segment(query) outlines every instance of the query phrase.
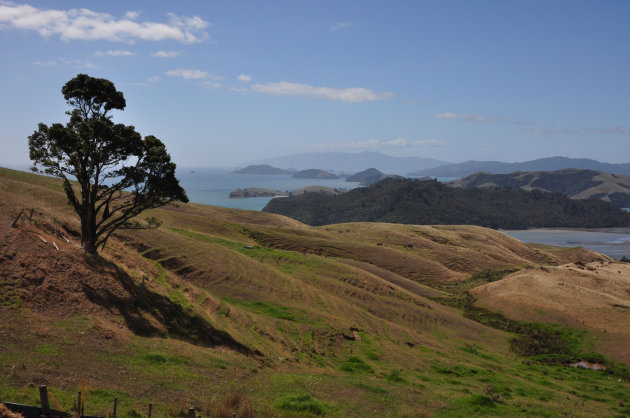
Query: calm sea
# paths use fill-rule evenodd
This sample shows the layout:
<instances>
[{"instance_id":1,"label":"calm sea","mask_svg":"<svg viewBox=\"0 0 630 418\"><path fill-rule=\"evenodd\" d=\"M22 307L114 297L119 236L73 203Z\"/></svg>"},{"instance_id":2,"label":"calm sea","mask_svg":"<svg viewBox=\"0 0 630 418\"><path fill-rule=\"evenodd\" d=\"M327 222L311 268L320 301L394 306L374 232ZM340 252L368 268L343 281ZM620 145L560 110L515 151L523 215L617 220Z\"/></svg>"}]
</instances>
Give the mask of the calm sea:
<instances>
[{"instance_id":1,"label":"calm sea","mask_svg":"<svg viewBox=\"0 0 630 418\"><path fill-rule=\"evenodd\" d=\"M273 197L262 197L238 199L229 199L230 192L238 188L250 188L254 187L271 189L286 192L299 188L309 186L322 186L334 188L351 189L358 187L359 183L355 182L347 182L343 179L326 180L322 179L308 179L294 178L289 175L267 175L233 174L231 169L205 168L179 168L176 175L180 181L180 185L185 189L191 202L241 209L261 210Z\"/></svg>"},{"instance_id":2,"label":"calm sea","mask_svg":"<svg viewBox=\"0 0 630 418\"><path fill-rule=\"evenodd\" d=\"M609 256L615 259L621 259L623 256L630 257L630 229L615 228L613 229L600 229L591 231L581 230L554 229L507 230L503 230L504 233L526 243L536 243L564 247L583 247Z\"/></svg>"}]
</instances>

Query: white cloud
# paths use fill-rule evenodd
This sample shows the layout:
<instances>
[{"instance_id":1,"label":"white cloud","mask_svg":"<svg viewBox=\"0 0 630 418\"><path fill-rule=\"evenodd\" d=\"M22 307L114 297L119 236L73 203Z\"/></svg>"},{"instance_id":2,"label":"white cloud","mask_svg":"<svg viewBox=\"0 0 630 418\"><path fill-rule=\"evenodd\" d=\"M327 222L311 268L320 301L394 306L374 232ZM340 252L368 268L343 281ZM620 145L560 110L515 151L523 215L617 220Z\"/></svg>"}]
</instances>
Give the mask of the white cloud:
<instances>
[{"instance_id":1,"label":"white cloud","mask_svg":"<svg viewBox=\"0 0 630 418\"><path fill-rule=\"evenodd\" d=\"M220 80L224 77L214 75L210 73L204 71L192 69L183 69L178 69L170 70L165 72L166 75L172 77L180 77L186 79L194 79L198 80L205 79L215 80Z\"/></svg>"},{"instance_id":2,"label":"white cloud","mask_svg":"<svg viewBox=\"0 0 630 418\"><path fill-rule=\"evenodd\" d=\"M242 74L241 74L237 76L237 80L242 82L249 83L252 81L252 77L248 75Z\"/></svg>"},{"instance_id":3,"label":"white cloud","mask_svg":"<svg viewBox=\"0 0 630 418\"><path fill-rule=\"evenodd\" d=\"M96 12L85 8L64 10L52 9L42 9L25 4L17 4L2 2L0 6L0 27L35 31L43 37L59 36L63 41L80 40L105 40L119 42L132 42L136 40L155 41L172 40L187 44L204 41L210 36L204 31L210 24L197 16L191 17L181 17L169 13L169 23L135 21L139 15L137 12L127 12L123 18L118 18L106 13Z\"/></svg>"},{"instance_id":4,"label":"white cloud","mask_svg":"<svg viewBox=\"0 0 630 418\"><path fill-rule=\"evenodd\" d=\"M335 23L331 26L330 31L333 32L352 27L352 22L337 22L339 23Z\"/></svg>"},{"instance_id":5,"label":"white cloud","mask_svg":"<svg viewBox=\"0 0 630 418\"><path fill-rule=\"evenodd\" d=\"M98 56L103 56L105 55L117 57L118 56L135 56L136 54L135 52L124 50L109 50L105 52L95 52L94 54Z\"/></svg>"},{"instance_id":6,"label":"white cloud","mask_svg":"<svg viewBox=\"0 0 630 418\"><path fill-rule=\"evenodd\" d=\"M378 93L371 90L359 87L347 88L317 87L303 84L281 81L283 82L274 82L263 84L256 84L251 86L251 90L261 93L277 95L302 96L314 97L353 103L362 102L366 102L384 99L388 99L394 97L393 93L386 92Z\"/></svg>"},{"instance_id":7,"label":"white cloud","mask_svg":"<svg viewBox=\"0 0 630 418\"><path fill-rule=\"evenodd\" d=\"M611 128L597 129L588 127L584 127L583 130L590 133L611 134L617 134L630 135L630 128L623 126L618 126Z\"/></svg>"},{"instance_id":8,"label":"white cloud","mask_svg":"<svg viewBox=\"0 0 630 418\"><path fill-rule=\"evenodd\" d=\"M147 81L151 83L155 83L160 81L162 79L158 76L154 76L150 77Z\"/></svg>"},{"instance_id":9,"label":"white cloud","mask_svg":"<svg viewBox=\"0 0 630 418\"><path fill-rule=\"evenodd\" d=\"M496 120L492 118L487 118L479 115L471 114L461 114L460 119L468 122L487 123L493 122Z\"/></svg>"},{"instance_id":10,"label":"white cloud","mask_svg":"<svg viewBox=\"0 0 630 418\"><path fill-rule=\"evenodd\" d=\"M214 81L207 80L202 82L203 85L211 89L216 89L222 87L222 84L215 81Z\"/></svg>"},{"instance_id":11,"label":"white cloud","mask_svg":"<svg viewBox=\"0 0 630 418\"><path fill-rule=\"evenodd\" d=\"M46 67L52 67L56 66L57 62L54 60L48 60L46 61L39 61L33 62L34 65Z\"/></svg>"},{"instance_id":12,"label":"white cloud","mask_svg":"<svg viewBox=\"0 0 630 418\"><path fill-rule=\"evenodd\" d=\"M411 141L404 138L398 138L384 141L376 139L370 139L362 141L344 142L339 143L317 144L314 146L317 148L340 149L365 149L388 148L404 148L413 147L436 146L442 146L448 144L444 141L432 140L419 140Z\"/></svg>"},{"instance_id":13,"label":"white cloud","mask_svg":"<svg viewBox=\"0 0 630 418\"><path fill-rule=\"evenodd\" d=\"M544 129L528 128L527 131L535 135L547 136L554 135L575 134L576 132L572 130L560 129Z\"/></svg>"},{"instance_id":14,"label":"white cloud","mask_svg":"<svg viewBox=\"0 0 630 418\"><path fill-rule=\"evenodd\" d=\"M139 12L135 11L128 11L125 13L125 17L131 20L136 20L139 16Z\"/></svg>"},{"instance_id":15,"label":"white cloud","mask_svg":"<svg viewBox=\"0 0 630 418\"><path fill-rule=\"evenodd\" d=\"M453 119L457 118L457 115L453 113L449 112L442 112L444 113L440 113L429 115L429 118L434 119Z\"/></svg>"},{"instance_id":16,"label":"white cloud","mask_svg":"<svg viewBox=\"0 0 630 418\"><path fill-rule=\"evenodd\" d=\"M160 51L153 52L151 55L154 57L163 58L173 58L178 56L181 55L182 51L164 51L160 50Z\"/></svg>"}]
</instances>

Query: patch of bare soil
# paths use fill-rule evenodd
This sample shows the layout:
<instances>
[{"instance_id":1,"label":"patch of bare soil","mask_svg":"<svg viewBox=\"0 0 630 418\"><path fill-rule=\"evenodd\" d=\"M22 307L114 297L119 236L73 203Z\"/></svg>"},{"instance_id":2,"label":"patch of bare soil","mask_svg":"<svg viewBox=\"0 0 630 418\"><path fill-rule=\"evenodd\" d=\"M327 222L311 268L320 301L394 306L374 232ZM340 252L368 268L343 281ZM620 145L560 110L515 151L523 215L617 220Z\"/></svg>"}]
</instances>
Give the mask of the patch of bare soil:
<instances>
[{"instance_id":1,"label":"patch of bare soil","mask_svg":"<svg viewBox=\"0 0 630 418\"><path fill-rule=\"evenodd\" d=\"M0 216L0 293L2 305L15 307L23 305L49 320L57 320L79 315L101 316L116 315L122 316L127 327L136 334L147 336L170 335L193 343L210 346L226 346L246 354L250 353L249 349L236 341L228 333L216 329L206 320L197 314L187 311L166 296L146 288L132 278L115 264L100 257L85 256L75 244L62 242L56 237L49 235L29 224L21 224L16 228L11 227L11 220Z\"/></svg>"}]
</instances>

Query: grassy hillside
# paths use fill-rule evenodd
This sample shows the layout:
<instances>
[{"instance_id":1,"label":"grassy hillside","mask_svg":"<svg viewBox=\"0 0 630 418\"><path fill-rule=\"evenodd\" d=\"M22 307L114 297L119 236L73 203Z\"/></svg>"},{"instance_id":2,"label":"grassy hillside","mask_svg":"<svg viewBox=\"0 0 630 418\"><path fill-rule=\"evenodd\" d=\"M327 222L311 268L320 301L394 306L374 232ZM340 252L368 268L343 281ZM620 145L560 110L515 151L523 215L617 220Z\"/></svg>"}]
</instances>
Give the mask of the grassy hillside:
<instances>
[{"instance_id":1,"label":"grassy hillside","mask_svg":"<svg viewBox=\"0 0 630 418\"><path fill-rule=\"evenodd\" d=\"M119 398L119 411L126 416L145 415L150 401L157 416L177 416L193 405L201 416L317 416L380 416L557 415L569 410L579 415L629 414L630 392L625 377L528 361L509 349L513 334L465 318L453 286L464 289L493 279L489 271L560 265L573 262L609 262L609 258L581 249L559 251L533 248L498 232L478 227L347 224L313 228L279 215L196 205L172 205L146 213L164 222L158 230L122 231L112 240L100 258L85 258L77 244L78 222L66 204L57 180L0 168L0 318L1 399L37 404L37 385L46 383L65 409L69 408L84 376L88 382L86 413L107 413L114 396ZM15 229L10 225L21 208L34 208L33 220L21 220Z\"/></svg>"},{"instance_id":2,"label":"grassy hillside","mask_svg":"<svg viewBox=\"0 0 630 418\"><path fill-rule=\"evenodd\" d=\"M630 207L630 175L611 174L592 170L567 169L549 172L542 171L532 172L518 172L507 174L492 174L480 172L449 183L456 187L479 187L483 188L506 187L525 190L537 190L563 194L574 199L597 198L622 208Z\"/></svg>"},{"instance_id":3,"label":"grassy hillside","mask_svg":"<svg viewBox=\"0 0 630 418\"><path fill-rule=\"evenodd\" d=\"M450 187L436 181L421 181L406 179L386 179L371 186L352 190L341 195L332 197L313 195L297 196L271 200L263 210L288 216L311 225L322 225L345 222L391 222L409 224L470 224L502 229L523 229L535 227L613 227L630 225L630 215L606 203L594 199L584 200L572 200L562 195L533 191L529 192L507 188L481 189L477 188L463 189Z\"/></svg>"}]
</instances>

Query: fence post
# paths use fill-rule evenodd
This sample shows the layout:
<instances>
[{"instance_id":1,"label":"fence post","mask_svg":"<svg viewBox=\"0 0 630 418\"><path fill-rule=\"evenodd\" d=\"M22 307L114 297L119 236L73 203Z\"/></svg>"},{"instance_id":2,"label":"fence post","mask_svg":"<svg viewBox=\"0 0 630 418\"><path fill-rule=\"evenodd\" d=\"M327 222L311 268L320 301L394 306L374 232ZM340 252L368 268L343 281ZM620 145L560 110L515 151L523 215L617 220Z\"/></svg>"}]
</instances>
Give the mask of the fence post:
<instances>
[{"instance_id":1,"label":"fence post","mask_svg":"<svg viewBox=\"0 0 630 418\"><path fill-rule=\"evenodd\" d=\"M188 410L188 418L195 418L195 409L194 407L190 407Z\"/></svg>"},{"instance_id":2,"label":"fence post","mask_svg":"<svg viewBox=\"0 0 630 418\"><path fill-rule=\"evenodd\" d=\"M49 410L50 408L48 396L47 387L46 385L42 385L39 387L40 401L41 405L44 410Z\"/></svg>"},{"instance_id":3,"label":"fence post","mask_svg":"<svg viewBox=\"0 0 630 418\"><path fill-rule=\"evenodd\" d=\"M116 418L117 408L117 404L118 400L116 396L114 399L113 415L111 416L114 418Z\"/></svg>"},{"instance_id":4,"label":"fence post","mask_svg":"<svg viewBox=\"0 0 630 418\"><path fill-rule=\"evenodd\" d=\"M151 418L152 410L152 403L149 403L148 418Z\"/></svg>"}]
</instances>

